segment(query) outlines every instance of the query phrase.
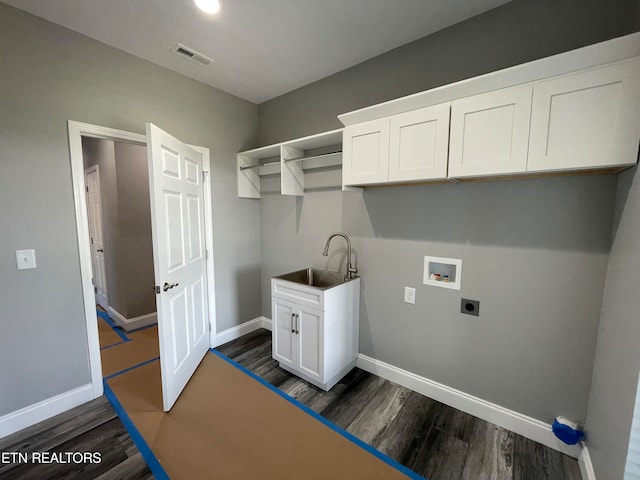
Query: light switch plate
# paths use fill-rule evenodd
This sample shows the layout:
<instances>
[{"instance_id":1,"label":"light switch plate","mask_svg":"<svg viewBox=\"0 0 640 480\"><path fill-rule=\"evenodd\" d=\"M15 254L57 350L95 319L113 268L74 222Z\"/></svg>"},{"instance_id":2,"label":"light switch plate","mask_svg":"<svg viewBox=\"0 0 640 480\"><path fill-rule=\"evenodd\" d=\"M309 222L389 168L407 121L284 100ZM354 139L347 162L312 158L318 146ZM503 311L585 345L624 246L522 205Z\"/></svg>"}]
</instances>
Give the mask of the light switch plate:
<instances>
[{"instance_id":1,"label":"light switch plate","mask_svg":"<svg viewBox=\"0 0 640 480\"><path fill-rule=\"evenodd\" d=\"M31 249L27 250L16 250L16 261L18 270L35 269L36 265L35 249Z\"/></svg>"},{"instance_id":2,"label":"light switch plate","mask_svg":"<svg viewBox=\"0 0 640 480\"><path fill-rule=\"evenodd\" d=\"M405 287L404 296L404 300L406 303L415 304L415 299L416 289L414 288L409 287Z\"/></svg>"}]
</instances>

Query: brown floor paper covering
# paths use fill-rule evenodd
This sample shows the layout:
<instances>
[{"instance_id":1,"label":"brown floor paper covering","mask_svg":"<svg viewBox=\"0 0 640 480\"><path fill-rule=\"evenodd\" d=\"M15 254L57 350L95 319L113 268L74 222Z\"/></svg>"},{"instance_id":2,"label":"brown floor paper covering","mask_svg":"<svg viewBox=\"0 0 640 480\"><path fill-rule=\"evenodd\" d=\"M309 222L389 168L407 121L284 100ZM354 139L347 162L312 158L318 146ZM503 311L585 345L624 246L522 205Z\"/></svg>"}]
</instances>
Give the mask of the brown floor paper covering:
<instances>
[{"instance_id":1,"label":"brown floor paper covering","mask_svg":"<svg viewBox=\"0 0 640 480\"><path fill-rule=\"evenodd\" d=\"M110 386L136 426L172 480L193 479L392 479L406 478L403 474L337 433L236 368L208 352L170 413L162 412L159 360L107 380Z\"/></svg>"},{"instance_id":2,"label":"brown floor paper covering","mask_svg":"<svg viewBox=\"0 0 640 480\"><path fill-rule=\"evenodd\" d=\"M159 356L158 331L156 325L136 332L130 332L126 335L132 340L101 351L103 378L110 375Z\"/></svg>"},{"instance_id":3,"label":"brown floor paper covering","mask_svg":"<svg viewBox=\"0 0 640 480\"><path fill-rule=\"evenodd\" d=\"M122 342L122 340L119 335L115 332L107 322L100 318L98 318L98 324L99 340L100 348L102 348L116 344Z\"/></svg>"}]
</instances>

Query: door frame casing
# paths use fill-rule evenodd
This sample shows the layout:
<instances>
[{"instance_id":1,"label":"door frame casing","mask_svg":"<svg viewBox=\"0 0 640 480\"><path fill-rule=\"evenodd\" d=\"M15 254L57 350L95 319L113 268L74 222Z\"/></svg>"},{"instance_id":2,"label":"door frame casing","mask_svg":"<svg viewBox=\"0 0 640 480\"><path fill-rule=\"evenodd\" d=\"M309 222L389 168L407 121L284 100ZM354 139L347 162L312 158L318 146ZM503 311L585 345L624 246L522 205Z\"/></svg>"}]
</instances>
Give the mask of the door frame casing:
<instances>
[{"instance_id":1,"label":"door frame casing","mask_svg":"<svg viewBox=\"0 0 640 480\"><path fill-rule=\"evenodd\" d=\"M82 136L132 143L146 146L147 140L145 135L68 120L68 130L73 191L83 300L86 325L93 399L103 395L102 369L94 291L92 283L93 274L87 208L85 195L86 191L82 145ZM203 168L207 173L203 181L204 195L205 238L207 253L207 290L209 305L209 321L210 327L209 344L212 349L216 344L216 316L212 205L210 152L208 148L190 145L189 146L203 155Z\"/></svg>"}]
</instances>

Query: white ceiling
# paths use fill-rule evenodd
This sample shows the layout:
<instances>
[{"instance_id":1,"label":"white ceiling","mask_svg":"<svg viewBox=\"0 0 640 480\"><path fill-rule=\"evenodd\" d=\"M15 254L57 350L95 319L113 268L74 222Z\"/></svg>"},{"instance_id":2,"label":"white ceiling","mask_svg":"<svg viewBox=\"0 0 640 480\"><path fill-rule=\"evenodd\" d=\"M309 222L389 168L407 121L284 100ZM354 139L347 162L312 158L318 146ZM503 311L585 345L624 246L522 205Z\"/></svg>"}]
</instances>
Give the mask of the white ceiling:
<instances>
[{"instance_id":1,"label":"white ceiling","mask_svg":"<svg viewBox=\"0 0 640 480\"><path fill-rule=\"evenodd\" d=\"M510 0L221 0L222 8L217 16L206 16L187 0L1 0L6 3L157 64L255 103L260 103L337 72L397 47L506 3ZM171 53L170 49L178 42L214 59L215 63L208 66L197 65Z\"/></svg>"}]
</instances>

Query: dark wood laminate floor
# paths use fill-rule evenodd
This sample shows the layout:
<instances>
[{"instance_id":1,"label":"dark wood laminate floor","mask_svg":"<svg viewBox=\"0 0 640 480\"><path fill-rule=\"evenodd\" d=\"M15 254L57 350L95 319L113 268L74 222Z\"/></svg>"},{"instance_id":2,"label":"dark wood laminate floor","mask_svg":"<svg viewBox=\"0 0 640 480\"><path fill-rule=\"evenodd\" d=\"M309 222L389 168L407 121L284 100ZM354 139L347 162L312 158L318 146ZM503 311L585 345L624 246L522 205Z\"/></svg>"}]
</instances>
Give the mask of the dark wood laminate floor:
<instances>
[{"instance_id":1,"label":"dark wood laminate floor","mask_svg":"<svg viewBox=\"0 0 640 480\"><path fill-rule=\"evenodd\" d=\"M17 461L13 463L0 462L0 480L24 479L45 480L52 479L149 480L155 478L105 396L102 396L87 403L4 438L0 440L0 452L19 452L27 454L28 464ZM32 452L62 453L69 452L99 452L101 461L97 463L33 463Z\"/></svg>"},{"instance_id":2,"label":"dark wood laminate floor","mask_svg":"<svg viewBox=\"0 0 640 480\"><path fill-rule=\"evenodd\" d=\"M581 480L581 475L576 460L528 439L356 368L327 393L281 369L271 357L271 332L259 330L221 346L218 350L332 422L430 480Z\"/></svg>"}]
</instances>

